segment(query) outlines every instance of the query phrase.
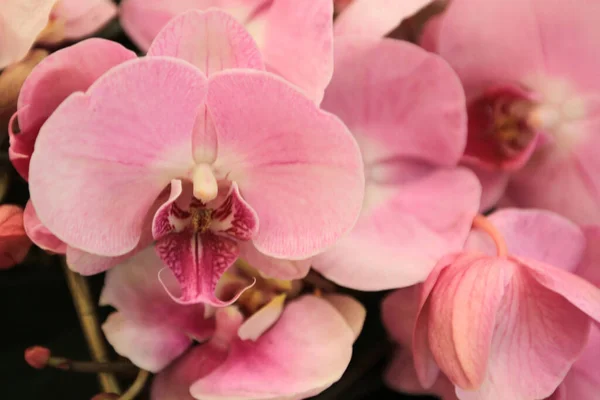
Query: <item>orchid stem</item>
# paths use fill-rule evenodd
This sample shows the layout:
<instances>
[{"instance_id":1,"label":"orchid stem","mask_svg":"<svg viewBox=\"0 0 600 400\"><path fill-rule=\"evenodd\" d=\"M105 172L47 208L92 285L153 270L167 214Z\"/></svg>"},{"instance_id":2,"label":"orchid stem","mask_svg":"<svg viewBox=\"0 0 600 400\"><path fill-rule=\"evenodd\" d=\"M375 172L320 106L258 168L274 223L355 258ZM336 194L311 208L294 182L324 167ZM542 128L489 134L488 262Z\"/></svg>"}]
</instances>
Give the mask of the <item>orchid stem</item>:
<instances>
[{"instance_id":1,"label":"orchid stem","mask_svg":"<svg viewBox=\"0 0 600 400\"><path fill-rule=\"evenodd\" d=\"M121 397L119 397L119 400L134 400L139 393L143 390L150 375L148 371L140 369L138 375L133 383Z\"/></svg>"},{"instance_id":2,"label":"orchid stem","mask_svg":"<svg viewBox=\"0 0 600 400\"><path fill-rule=\"evenodd\" d=\"M137 367L129 362L100 362L80 361L76 361L61 357L50 357L48 360L47 365L54 368L66 371L84 373L101 373L105 372L112 373L133 373L139 369Z\"/></svg>"},{"instance_id":3,"label":"orchid stem","mask_svg":"<svg viewBox=\"0 0 600 400\"><path fill-rule=\"evenodd\" d=\"M503 257L507 256L508 252L506 243L502 235L490 221L484 215L478 214L474 219L472 225L475 228L480 229L487 233L491 237L495 244L497 249L497 253L498 257Z\"/></svg>"},{"instance_id":4,"label":"orchid stem","mask_svg":"<svg viewBox=\"0 0 600 400\"><path fill-rule=\"evenodd\" d=\"M63 265L68 285L71 292L76 310L92 357L94 361L105 363L109 361L108 356L108 352L101 331L97 316L95 307L86 278L71 270L63 258ZM121 392L118 382L114 374L107 372L103 372L99 374L99 379L102 390L105 392L120 394Z\"/></svg>"}]
</instances>

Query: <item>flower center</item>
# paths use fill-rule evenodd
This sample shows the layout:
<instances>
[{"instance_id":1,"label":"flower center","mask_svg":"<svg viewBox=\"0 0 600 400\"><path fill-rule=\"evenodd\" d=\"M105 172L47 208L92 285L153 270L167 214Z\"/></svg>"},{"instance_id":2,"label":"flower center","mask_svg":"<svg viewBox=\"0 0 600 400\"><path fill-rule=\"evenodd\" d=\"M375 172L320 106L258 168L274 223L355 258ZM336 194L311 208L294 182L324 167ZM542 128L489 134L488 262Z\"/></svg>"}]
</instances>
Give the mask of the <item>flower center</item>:
<instances>
[{"instance_id":1,"label":"flower center","mask_svg":"<svg viewBox=\"0 0 600 400\"><path fill-rule=\"evenodd\" d=\"M194 233L198 233L202 234L206 232L209 228L212 221L213 210L209 208L192 206L190 209L191 218L191 222Z\"/></svg>"},{"instance_id":2,"label":"flower center","mask_svg":"<svg viewBox=\"0 0 600 400\"><path fill-rule=\"evenodd\" d=\"M535 131L529 123L528 119L534 104L516 89L509 87L491 90L472 103L469 107L469 130L471 134L479 135L480 139L489 143L499 158L513 158L526 149L535 137Z\"/></svg>"}]
</instances>

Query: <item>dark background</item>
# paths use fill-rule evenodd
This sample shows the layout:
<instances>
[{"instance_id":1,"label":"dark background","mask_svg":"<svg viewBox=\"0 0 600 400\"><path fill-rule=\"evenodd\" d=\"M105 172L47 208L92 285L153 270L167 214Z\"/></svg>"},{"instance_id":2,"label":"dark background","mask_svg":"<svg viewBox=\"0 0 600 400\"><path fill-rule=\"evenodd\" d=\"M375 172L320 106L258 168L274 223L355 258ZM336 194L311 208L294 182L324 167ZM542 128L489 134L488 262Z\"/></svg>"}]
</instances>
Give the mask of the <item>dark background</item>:
<instances>
[{"instance_id":1,"label":"dark background","mask_svg":"<svg viewBox=\"0 0 600 400\"><path fill-rule=\"evenodd\" d=\"M0 400L88 400L100 391L95 375L72 373L52 369L36 370L28 366L23 359L24 350L33 345L40 345L50 348L54 354L78 360L90 360L88 351L58 257L49 255L34 247L23 264L6 271L0 271ZM382 372L393 350L393 346L387 339L379 318L379 305L384 293L364 293L360 299L367 308L367 320L363 331L356 344L352 362L341 380L316 398L320 400L341 399L347 400L380 399L402 400L417 399L428 400L434 398L402 395L386 389L381 379ZM2 203L19 204L24 206L28 198L27 185L14 170L7 158L8 141L4 139L0 146L0 170L9 171L10 179L9 191ZM112 22L96 36L118 41L127 47L137 50L123 33L117 21ZM103 282L103 274L89 278L94 295L98 299ZM99 309L99 316L103 321L111 310ZM124 388L129 382L123 382Z\"/></svg>"}]
</instances>

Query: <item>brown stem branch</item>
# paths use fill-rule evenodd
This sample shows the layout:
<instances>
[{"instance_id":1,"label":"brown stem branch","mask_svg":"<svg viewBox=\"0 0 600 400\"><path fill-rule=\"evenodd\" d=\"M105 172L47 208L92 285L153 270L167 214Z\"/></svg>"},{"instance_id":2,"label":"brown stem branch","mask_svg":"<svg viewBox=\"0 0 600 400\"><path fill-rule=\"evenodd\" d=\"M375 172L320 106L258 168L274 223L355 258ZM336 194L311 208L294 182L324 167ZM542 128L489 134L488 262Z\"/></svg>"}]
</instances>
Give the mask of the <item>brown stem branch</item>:
<instances>
[{"instance_id":1,"label":"brown stem branch","mask_svg":"<svg viewBox=\"0 0 600 400\"><path fill-rule=\"evenodd\" d=\"M71 270L63 258L63 265L68 285L71 292L76 310L93 360L99 362L108 362L108 351L102 335L96 312L95 304L92 298L87 280L82 276ZM99 379L102 390L106 392L120 394L121 392L118 382L114 374L107 372L103 372L99 374Z\"/></svg>"},{"instance_id":2,"label":"brown stem branch","mask_svg":"<svg viewBox=\"0 0 600 400\"><path fill-rule=\"evenodd\" d=\"M131 374L135 373L138 369L137 367L129 362L105 362L83 361L77 361L59 357L51 357L46 364L51 367L67 371L83 373L101 373L105 372L110 373L120 373Z\"/></svg>"}]
</instances>

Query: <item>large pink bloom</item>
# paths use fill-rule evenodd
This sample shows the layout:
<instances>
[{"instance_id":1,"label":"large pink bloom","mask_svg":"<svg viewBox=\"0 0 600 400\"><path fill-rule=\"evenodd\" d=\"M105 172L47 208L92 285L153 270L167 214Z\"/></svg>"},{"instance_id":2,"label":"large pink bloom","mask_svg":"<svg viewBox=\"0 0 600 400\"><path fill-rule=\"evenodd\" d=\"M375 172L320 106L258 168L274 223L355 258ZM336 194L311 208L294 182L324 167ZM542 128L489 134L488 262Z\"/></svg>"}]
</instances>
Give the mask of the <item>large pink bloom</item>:
<instances>
[{"instance_id":1,"label":"large pink bloom","mask_svg":"<svg viewBox=\"0 0 600 400\"><path fill-rule=\"evenodd\" d=\"M299 6L297 0L124 0L121 5L121 23L134 42L144 50L148 49L156 36L169 20L179 14L192 9L205 10L214 7L228 12L248 29L263 55L267 69L280 75L303 90L305 94L319 103L323 96L323 92L330 80L333 70L332 39L333 4L331 0L312 0Z\"/></svg>"},{"instance_id":2,"label":"large pink bloom","mask_svg":"<svg viewBox=\"0 0 600 400\"><path fill-rule=\"evenodd\" d=\"M109 341L118 353L129 358L135 364L158 374L152 387L152 398L173 400L234 398L245 399L304 398L318 393L339 379L351 358L352 345L362 326L365 314L361 305L347 296L333 295L321 298L307 294L288 303L273 314L271 305L245 318L241 312L243 305L218 309L214 315L205 318L206 310L202 304L182 305L175 302L167 295L156 279L157 271L162 268L161 261L151 249L142 252L108 273L101 299L102 303L114 306L118 311L110 315L103 328ZM199 341L199 345L192 346L192 340Z\"/></svg>"},{"instance_id":3,"label":"large pink bloom","mask_svg":"<svg viewBox=\"0 0 600 400\"><path fill-rule=\"evenodd\" d=\"M495 243L483 232L475 230L467 241L467 252L447 256L441 260L423 286L413 338L413 350L416 369L422 386L428 387L436 382L440 368L456 386L456 394L460 400L520 400L540 399L551 395L562 381L585 347L593 321L600 321L600 289L572 273L580 264L585 253L586 238L582 231L567 220L549 212L512 210L506 209L494 214L489 220L505 239L510 255L488 256Z\"/></svg>"},{"instance_id":4,"label":"large pink bloom","mask_svg":"<svg viewBox=\"0 0 600 400\"><path fill-rule=\"evenodd\" d=\"M115 43L96 40L83 42L45 61L33 78L19 114L24 137L36 142L29 173L32 204L42 224L64 243L74 250L71 258L75 264L90 261L86 253L104 257L125 257L156 240L159 254L181 283L181 302L206 301L213 304L225 304L213 295L219 278L239 254L239 244L252 240L253 249L273 258L299 260L307 259L331 245L353 226L362 202L364 183L361 154L347 128L334 116L319 110L315 104L282 79L264 71L260 53L243 27L223 11L200 12L192 11L173 20L154 41L146 58L138 59ZM101 62L93 62L83 55L95 51L103 54ZM55 79L70 74L77 65L77 79ZM171 192L167 202L160 199ZM74 58L85 61L73 65Z\"/></svg>"},{"instance_id":5,"label":"large pink bloom","mask_svg":"<svg viewBox=\"0 0 600 400\"><path fill-rule=\"evenodd\" d=\"M600 13L600 2L590 1L574 6L568 0L452 0L445 14L435 20L425 36L427 46L449 62L461 78L467 94L470 122L465 161L481 172L487 206L493 205L506 186L506 196L517 206L549 209L566 216L580 224L600 223L600 167L596 154L600 148L600 120L599 116L600 80L597 72L600 68L600 60L595 50L600 44L600 31L595 16Z\"/></svg>"},{"instance_id":6,"label":"large pink bloom","mask_svg":"<svg viewBox=\"0 0 600 400\"><path fill-rule=\"evenodd\" d=\"M466 139L466 116L464 108L464 93L454 73L443 60L411 44L394 40L348 36L337 38L335 50L336 71L321 106L340 117L352 131L361 148L365 165L366 191L361 217L351 234L313 261L314 268L341 285L364 290L378 290L408 286L424 280L442 254L461 249L479 205L480 186L474 174L456 166L463 152Z\"/></svg>"}]
</instances>

